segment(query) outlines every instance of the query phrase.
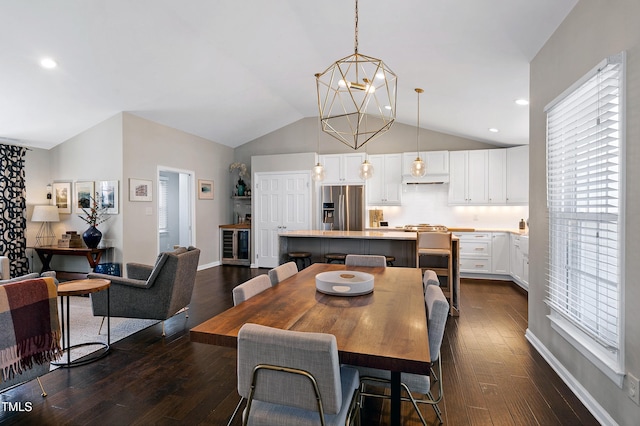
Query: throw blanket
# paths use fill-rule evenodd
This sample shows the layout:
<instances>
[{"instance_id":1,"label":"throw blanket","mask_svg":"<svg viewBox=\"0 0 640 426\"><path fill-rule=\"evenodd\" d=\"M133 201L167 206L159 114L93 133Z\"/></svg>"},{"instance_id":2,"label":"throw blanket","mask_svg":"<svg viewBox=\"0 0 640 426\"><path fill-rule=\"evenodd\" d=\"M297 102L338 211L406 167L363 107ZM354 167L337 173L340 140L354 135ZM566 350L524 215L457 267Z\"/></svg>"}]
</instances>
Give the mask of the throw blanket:
<instances>
[{"instance_id":1,"label":"throw blanket","mask_svg":"<svg viewBox=\"0 0 640 426\"><path fill-rule=\"evenodd\" d=\"M57 288L52 278L38 278L0 286L0 382L10 380L15 376L32 367L34 362L40 364L58 359L62 356L60 341L61 335L57 309Z\"/></svg>"}]
</instances>

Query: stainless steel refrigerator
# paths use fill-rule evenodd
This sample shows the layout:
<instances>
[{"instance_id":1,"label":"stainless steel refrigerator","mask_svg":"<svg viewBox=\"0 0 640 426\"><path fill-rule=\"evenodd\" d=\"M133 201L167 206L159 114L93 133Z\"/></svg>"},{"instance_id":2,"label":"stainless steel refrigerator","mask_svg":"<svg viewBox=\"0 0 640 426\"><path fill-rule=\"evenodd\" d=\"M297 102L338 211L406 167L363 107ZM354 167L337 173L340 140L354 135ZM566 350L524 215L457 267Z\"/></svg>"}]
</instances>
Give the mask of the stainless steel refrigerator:
<instances>
[{"instance_id":1,"label":"stainless steel refrigerator","mask_svg":"<svg viewBox=\"0 0 640 426\"><path fill-rule=\"evenodd\" d=\"M325 230L342 230L351 231L364 229L364 215L365 211L364 200L364 185L338 185L334 186L324 185L321 192L322 198L321 204L322 208L322 228Z\"/></svg>"}]
</instances>

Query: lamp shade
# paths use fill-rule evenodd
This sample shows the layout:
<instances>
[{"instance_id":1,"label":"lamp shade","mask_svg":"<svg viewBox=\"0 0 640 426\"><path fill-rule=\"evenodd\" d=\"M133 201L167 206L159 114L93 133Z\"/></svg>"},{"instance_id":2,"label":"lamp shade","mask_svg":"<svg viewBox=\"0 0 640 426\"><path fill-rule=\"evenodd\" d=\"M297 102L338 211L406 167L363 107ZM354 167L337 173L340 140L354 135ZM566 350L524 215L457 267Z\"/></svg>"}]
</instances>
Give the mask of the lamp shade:
<instances>
[{"instance_id":1,"label":"lamp shade","mask_svg":"<svg viewBox=\"0 0 640 426\"><path fill-rule=\"evenodd\" d=\"M58 206L53 205L35 205L34 208L31 219L32 222L59 222Z\"/></svg>"}]
</instances>

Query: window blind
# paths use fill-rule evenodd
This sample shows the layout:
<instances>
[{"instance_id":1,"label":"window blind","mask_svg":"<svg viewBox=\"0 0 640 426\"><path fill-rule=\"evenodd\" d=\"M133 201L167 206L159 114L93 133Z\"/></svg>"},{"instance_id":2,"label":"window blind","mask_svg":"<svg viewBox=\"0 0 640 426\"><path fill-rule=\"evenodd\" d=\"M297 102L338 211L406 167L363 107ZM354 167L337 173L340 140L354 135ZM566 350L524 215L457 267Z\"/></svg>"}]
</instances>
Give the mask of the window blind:
<instances>
[{"instance_id":1,"label":"window blind","mask_svg":"<svg viewBox=\"0 0 640 426\"><path fill-rule=\"evenodd\" d=\"M621 54L607 60L547 110L547 199L549 215L549 239L550 249L547 304L611 353L619 351L621 278L620 209L621 196L620 171L623 119L621 88L623 63Z\"/></svg>"},{"instance_id":2,"label":"window blind","mask_svg":"<svg viewBox=\"0 0 640 426\"><path fill-rule=\"evenodd\" d=\"M167 203L168 193L168 180L161 177L159 183L158 200L158 225L160 230L166 230L168 226L168 207Z\"/></svg>"}]
</instances>

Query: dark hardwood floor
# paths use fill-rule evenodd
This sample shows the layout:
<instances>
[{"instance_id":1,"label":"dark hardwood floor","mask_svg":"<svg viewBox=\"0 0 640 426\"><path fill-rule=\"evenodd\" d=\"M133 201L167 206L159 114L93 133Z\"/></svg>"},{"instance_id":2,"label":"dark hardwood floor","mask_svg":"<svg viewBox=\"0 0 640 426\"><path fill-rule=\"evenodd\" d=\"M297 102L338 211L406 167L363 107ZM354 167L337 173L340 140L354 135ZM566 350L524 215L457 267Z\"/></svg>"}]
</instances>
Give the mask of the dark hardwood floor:
<instances>
[{"instance_id":1,"label":"dark hardwood floor","mask_svg":"<svg viewBox=\"0 0 640 426\"><path fill-rule=\"evenodd\" d=\"M236 390L236 352L232 349L189 342L188 329L232 306L231 288L253 276L267 272L263 269L223 266L199 272L188 319L182 313L166 322L167 337L162 338L160 323L112 345L112 353L97 362L73 369L59 369L44 376L42 381L49 396L42 399L36 380L0 394L0 424L74 425L225 425L239 399ZM510 282L463 280L461 290L461 317L449 317L442 349L445 400L440 403L446 425L594 425L599 424L524 338L527 322L527 297ZM389 402L369 399L366 403L362 421L363 425L388 424ZM409 404L403 404L403 416L406 425L419 425L419 419ZM422 410L430 424L438 424L432 407L424 406ZM238 417L234 424L241 424Z\"/></svg>"}]
</instances>

